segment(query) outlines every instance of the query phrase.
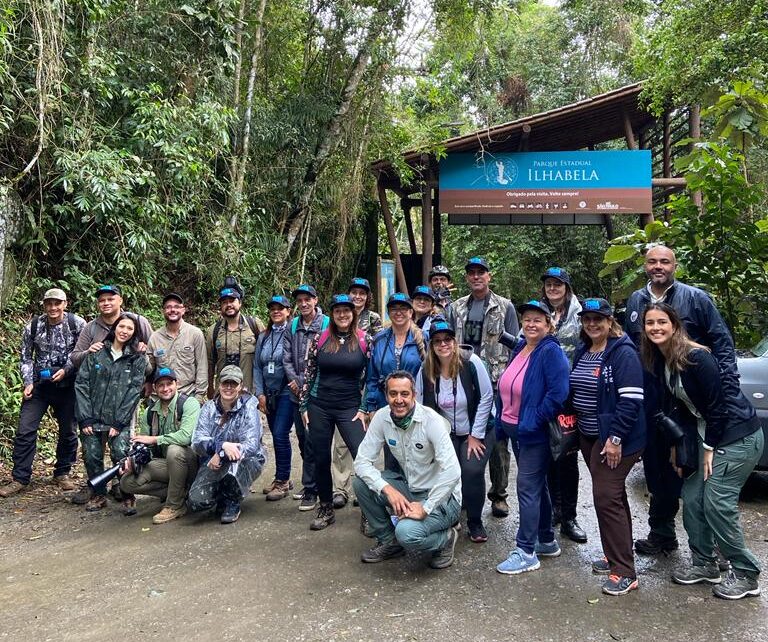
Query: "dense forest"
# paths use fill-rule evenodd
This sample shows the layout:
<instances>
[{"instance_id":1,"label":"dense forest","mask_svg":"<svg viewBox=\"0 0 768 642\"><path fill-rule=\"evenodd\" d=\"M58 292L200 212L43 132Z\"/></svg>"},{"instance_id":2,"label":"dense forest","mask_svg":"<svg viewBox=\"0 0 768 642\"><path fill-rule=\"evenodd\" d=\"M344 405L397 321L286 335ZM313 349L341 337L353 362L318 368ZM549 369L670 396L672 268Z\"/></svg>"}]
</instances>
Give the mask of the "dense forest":
<instances>
[{"instance_id":1,"label":"dense forest","mask_svg":"<svg viewBox=\"0 0 768 642\"><path fill-rule=\"evenodd\" d=\"M555 262L569 266L582 293L617 293L632 280L638 248L650 239L666 238L680 250L688 279L706 286L729 310L729 321L746 341L764 332L768 257L763 181L768 170L764 145L768 122L765 79L768 66L768 4L763 0L569 0L542 2L531 0L283 0L190 0L180 3L163 0L2 0L0 7L0 242L4 343L18 341L18 320L28 313L50 282L67 289L78 312L89 316L96 283L120 282L130 306L156 318L161 293L172 287L190 298L198 320L209 319L214 290L228 272L241 278L256 305L274 291L301 280L313 280L323 294L339 289L366 262L364 222L378 211L370 163L380 158L395 161L407 148L438 152L445 137L563 105L642 79L644 104L656 113L677 105L702 104L705 134L677 169L705 199L701 208L687 192L670 204L671 224L637 232L636 221L621 221L604 271L605 231L595 228L445 228L443 262L456 269L470 252L487 254L499 267L495 278L501 291L518 299L534 291L541 268ZM17 413L15 355L5 350L0 365L5 385L0 410L4 420ZM399 219L402 247L408 243Z\"/></svg>"}]
</instances>

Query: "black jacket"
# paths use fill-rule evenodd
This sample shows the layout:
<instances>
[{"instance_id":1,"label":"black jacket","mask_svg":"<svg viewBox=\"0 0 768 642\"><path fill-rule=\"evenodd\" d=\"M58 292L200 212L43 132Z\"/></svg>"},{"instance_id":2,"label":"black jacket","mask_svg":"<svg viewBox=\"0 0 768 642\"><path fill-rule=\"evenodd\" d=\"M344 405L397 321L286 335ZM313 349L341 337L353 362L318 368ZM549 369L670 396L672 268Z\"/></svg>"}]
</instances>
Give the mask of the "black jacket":
<instances>
[{"instance_id":1,"label":"black jacket","mask_svg":"<svg viewBox=\"0 0 768 642\"><path fill-rule=\"evenodd\" d=\"M739 394L739 378L733 340L729 330L708 294L701 289L675 281L667 292L665 302L674 308L680 317L687 332L693 341L710 348L719 365L720 383L730 397ZM639 349L642 330L642 313L650 302L650 294L646 286L634 292L627 302L625 330Z\"/></svg>"}]
</instances>

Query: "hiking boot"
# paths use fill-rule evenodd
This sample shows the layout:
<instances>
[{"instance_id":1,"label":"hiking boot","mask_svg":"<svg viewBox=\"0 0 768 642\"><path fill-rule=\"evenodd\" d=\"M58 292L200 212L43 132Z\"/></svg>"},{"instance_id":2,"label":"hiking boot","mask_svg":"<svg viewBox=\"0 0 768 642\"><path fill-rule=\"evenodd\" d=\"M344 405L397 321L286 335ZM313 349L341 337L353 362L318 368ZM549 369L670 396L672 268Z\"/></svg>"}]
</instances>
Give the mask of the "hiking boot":
<instances>
[{"instance_id":1,"label":"hiking boot","mask_svg":"<svg viewBox=\"0 0 768 642\"><path fill-rule=\"evenodd\" d=\"M107 506L107 499L105 495L97 495L93 494L87 502L86 501L85 510L89 512L95 512L101 510Z\"/></svg>"},{"instance_id":2,"label":"hiking boot","mask_svg":"<svg viewBox=\"0 0 768 642\"><path fill-rule=\"evenodd\" d=\"M163 524L172 521L185 515L188 509L186 505L182 505L181 507L175 509L167 506L163 507L161 511L154 515L152 520L153 524Z\"/></svg>"},{"instance_id":3,"label":"hiking boot","mask_svg":"<svg viewBox=\"0 0 768 642\"><path fill-rule=\"evenodd\" d=\"M497 566L496 569L499 573L513 575L525 572L538 570L540 567L540 562L535 553L529 555L519 548L515 548L510 554L508 558Z\"/></svg>"},{"instance_id":4,"label":"hiking boot","mask_svg":"<svg viewBox=\"0 0 768 642\"><path fill-rule=\"evenodd\" d=\"M344 494L340 493L333 494L332 504L333 502L333 508L337 510L343 508L347 505L348 499Z\"/></svg>"},{"instance_id":5,"label":"hiking boot","mask_svg":"<svg viewBox=\"0 0 768 642\"><path fill-rule=\"evenodd\" d=\"M678 549L679 545L677 539L663 539L651 533L646 539L639 539L635 541L635 550L639 555L654 556L662 553L666 554Z\"/></svg>"},{"instance_id":6,"label":"hiking boot","mask_svg":"<svg viewBox=\"0 0 768 642\"><path fill-rule=\"evenodd\" d=\"M453 527L448 530L448 538L444 546L438 551L434 553L429 563L429 566L434 569L444 569L452 565L454 558L454 553L456 544L458 537L458 531Z\"/></svg>"},{"instance_id":7,"label":"hiking boot","mask_svg":"<svg viewBox=\"0 0 768 642\"><path fill-rule=\"evenodd\" d=\"M361 514L360 528L360 532L365 536L369 538L375 537L374 536L373 530L364 514Z\"/></svg>"},{"instance_id":8,"label":"hiking boot","mask_svg":"<svg viewBox=\"0 0 768 642\"><path fill-rule=\"evenodd\" d=\"M63 475L55 476L53 478L53 482L61 491L66 492L74 491L77 487L75 483L67 473Z\"/></svg>"},{"instance_id":9,"label":"hiking boot","mask_svg":"<svg viewBox=\"0 0 768 642\"><path fill-rule=\"evenodd\" d=\"M262 493L266 495L270 493L274 488L278 481L277 479L273 479L273 481L267 486L263 487L262 492Z\"/></svg>"},{"instance_id":10,"label":"hiking boot","mask_svg":"<svg viewBox=\"0 0 768 642\"><path fill-rule=\"evenodd\" d=\"M484 543L488 541L488 536L483 524L481 523L476 524L468 524L469 536L470 541L474 543Z\"/></svg>"},{"instance_id":11,"label":"hiking boot","mask_svg":"<svg viewBox=\"0 0 768 642\"><path fill-rule=\"evenodd\" d=\"M610 566L608 561L606 557L601 558L593 561L591 565L592 573L599 575L610 575Z\"/></svg>"},{"instance_id":12,"label":"hiking boot","mask_svg":"<svg viewBox=\"0 0 768 642\"><path fill-rule=\"evenodd\" d=\"M309 511L313 510L317 507L318 503L318 498L315 494L305 490L303 491L301 501L299 505L299 511Z\"/></svg>"},{"instance_id":13,"label":"hiking boot","mask_svg":"<svg viewBox=\"0 0 768 642\"><path fill-rule=\"evenodd\" d=\"M12 496L27 489L30 484L24 484L16 480L13 480L7 484L0 489L0 497L7 498Z\"/></svg>"},{"instance_id":14,"label":"hiking boot","mask_svg":"<svg viewBox=\"0 0 768 642\"><path fill-rule=\"evenodd\" d=\"M689 567L677 569L671 573L671 577L674 582L679 584L688 585L704 582L718 585L721 581L721 576L720 571L716 563L701 565L693 565Z\"/></svg>"},{"instance_id":15,"label":"hiking boot","mask_svg":"<svg viewBox=\"0 0 768 642\"><path fill-rule=\"evenodd\" d=\"M116 500L114 501L122 502L123 498L123 494L121 490L119 485L119 481L115 480L112 484L109 490L109 494Z\"/></svg>"},{"instance_id":16,"label":"hiking boot","mask_svg":"<svg viewBox=\"0 0 768 642\"><path fill-rule=\"evenodd\" d=\"M135 496L130 494L124 494L121 503L121 511L124 516L132 516L137 513Z\"/></svg>"},{"instance_id":17,"label":"hiking boot","mask_svg":"<svg viewBox=\"0 0 768 642\"><path fill-rule=\"evenodd\" d=\"M534 552L537 557L557 557L561 555L561 549L557 541L555 540L549 543L542 543L537 541L535 545Z\"/></svg>"},{"instance_id":18,"label":"hiking boot","mask_svg":"<svg viewBox=\"0 0 768 642\"><path fill-rule=\"evenodd\" d=\"M493 516L499 518L506 518L509 514L509 507L505 499L498 499L493 501L492 502L491 507Z\"/></svg>"},{"instance_id":19,"label":"hiking boot","mask_svg":"<svg viewBox=\"0 0 768 642\"><path fill-rule=\"evenodd\" d=\"M588 539L586 534L575 518L573 519L563 520L560 527L560 533L577 543L586 543Z\"/></svg>"},{"instance_id":20,"label":"hiking boot","mask_svg":"<svg viewBox=\"0 0 768 642\"><path fill-rule=\"evenodd\" d=\"M388 542L380 543L370 549L364 551L361 555L361 561L365 563L376 563L403 556L406 552L404 548L398 543L396 539L393 539Z\"/></svg>"},{"instance_id":21,"label":"hiking boot","mask_svg":"<svg viewBox=\"0 0 768 642\"><path fill-rule=\"evenodd\" d=\"M267 501L277 501L285 497L287 497L293 487L292 483L289 479L284 481L278 480L274 480L271 490L267 493L266 498Z\"/></svg>"},{"instance_id":22,"label":"hiking boot","mask_svg":"<svg viewBox=\"0 0 768 642\"><path fill-rule=\"evenodd\" d=\"M639 584L637 578L632 578L614 575L610 575L608 579L603 583L602 588L603 593L615 596L625 595L631 591L637 589Z\"/></svg>"},{"instance_id":23,"label":"hiking boot","mask_svg":"<svg viewBox=\"0 0 768 642\"><path fill-rule=\"evenodd\" d=\"M713 587L712 591L715 596L724 599L737 600L749 596L756 596L760 595L760 588L756 578L750 577L745 574L738 574L731 570L720 584Z\"/></svg>"},{"instance_id":24,"label":"hiking boot","mask_svg":"<svg viewBox=\"0 0 768 642\"><path fill-rule=\"evenodd\" d=\"M332 502L319 503L316 516L310 524L310 530L322 530L329 526L335 522L335 516Z\"/></svg>"},{"instance_id":25,"label":"hiking boot","mask_svg":"<svg viewBox=\"0 0 768 642\"><path fill-rule=\"evenodd\" d=\"M241 510L240 501L227 500L225 504L224 509L221 515L220 522L223 524L230 524L235 522L240 518Z\"/></svg>"},{"instance_id":26,"label":"hiking boot","mask_svg":"<svg viewBox=\"0 0 768 642\"><path fill-rule=\"evenodd\" d=\"M76 493L71 496L71 503L78 505L83 505L90 501L94 494L93 490L86 483L79 488Z\"/></svg>"}]
</instances>

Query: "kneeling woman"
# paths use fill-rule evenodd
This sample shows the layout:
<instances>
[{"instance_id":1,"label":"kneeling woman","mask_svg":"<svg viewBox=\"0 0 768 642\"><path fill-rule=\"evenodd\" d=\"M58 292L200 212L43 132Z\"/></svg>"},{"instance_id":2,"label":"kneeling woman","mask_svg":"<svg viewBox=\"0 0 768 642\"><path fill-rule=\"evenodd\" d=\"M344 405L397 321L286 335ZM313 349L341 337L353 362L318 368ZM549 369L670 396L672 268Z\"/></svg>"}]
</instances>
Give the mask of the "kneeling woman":
<instances>
[{"instance_id":1,"label":"kneeling woman","mask_svg":"<svg viewBox=\"0 0 768 642\"><path fill-rule=\"evenodd\" d=\"M110 455L113 465L125 457L129 449L130 429L144 382L148 361L144 353L136 351L140 333L138 320L134 315L123 312L113 324L100 350L88 353L78 372L75 384L76 400L76 415L81 431L81 439L86 470L90 480L103 472L104 442L109 442ZM86 505L86 511L96 511L106 507L107 486L103 484L93 489L92 494ZM125 494L122 501L122 509L125 515L135 514L135 496Z\"/></svg>"},{"instance_id":2,"label":"kneeling woman","mask_svg":"<svg viewBox=\"0 0 768 642\"><path fill-rule=\"evenodd\" d=\"M707 348L690 340L676 311L666 303L656 303L648 306L643 314L642 357L645 367L660 379L664 395L662 408L674 408L674 418L692 442L698 445L698 461L692 461L682 488L684 526L688 536L693 566L674 571L672 580L679 584L712 583L715 596L729 600L759 595L758 577L761 570L760 563L746 545L740 522L738 504L740 490L760 459L764 445L764 435L753 407L738 387L726 385L721 377L717 361ZM732 568L725 580L721 580L715 548L715 543ZM682 461L672 452L678 474L683 475Z\"/></svg>"},{"instance_id":3,"label":"kneeling woman","mask_svg":"<svg viewBox=\"0 0 768 642\"><path fill-rule=\"evenodd\" d=\"M605 558L592 563L593 573L610 575L603 585L603 592L612 595L623 595L638 587L633 554L632 519L625 484L627 476L642 454L645 444L645 420L643 412L643 373L636 347L614 319L611 307L605 299L588 298L579 314L582 326L581 335L582 342L576 349L570 380L571 402L576 413L582 454L592 477L593 497Z\"/></svg>"},{"instance_id":4,"label":"kneeling woman","mask_svg":"<svg viewBox=\"0 0 768 642\"><path fill-rule=\"evenodd\" d=\"M514 574L535 570L540 567L539 557L556 557L561 552L552 527L552 509L547 483L547 473L552 459L549 442L548 422L553 419L562 408L568 396L569 372L568 361L558 341L553 335L555 329L549 311L543 303L533 300L518 307L522 320L523 337L511 353L509 363L499 380L496 419L497 428L508 436L517 462L517 493L519 505L519 526L516 539L517 546L497 568L499 573Z\"/></svg>"},{"instance_id":5,"label":"kneeling woman","mask_svg":"<svg viewBox=\"0 0 768 642\"><path fill-rule=\"evenodd\" d=\"M316 516L310 526L310 530L321 530L335 522L333 503L333 485L331 471L331 446L335 428L337 428L353 459L364 436L366 415L362 403L362 389L364 384L369 352L367 334L357 329L357 316L352 298L345 294L334 295L331 307L331 316L328 328L313 339L310 345L304 385L300 400L300 407L311 441L315 458L315 473L320 503Z\"/></svg>"},{"instance_id":6,"label":"kneeling woman","mask_svg":"<svg viewBox=\"0 0 768 642\"><path fill-rule=\"evenodd\" d=\"M262 429L257 398L243 389L243 371L236 365L226 365L220 373L218 391L215 397L203 404L192 439L192 449L201 457L200 466L189 493L189 507L192 513L215 508L223 523L233 523L240 517L242 499L249 494L251 484L262 472L266 459L262 443Z\"/></svg>"},{"instance_id":7,"label":"kneeling woman","mask_svg":"<svg viewBox=\"0 0 768 642\"><path fill-rule=\"evenodd\" d=\"M420 402L438 412L449 421L451 428L451 439L462 470L462 492L467 511L467 523L470 540L476 543L484 543L488 538L481 517L485 496L485 468L495 441L494 425L488 425L493 405L494 394L490 378L481 360L469 350L464 355L456 341L454 329L446 321L439 320L432 323L431 328L430 345L424 365L416 379L417 397Z\"/></svg>"}]
</instances>

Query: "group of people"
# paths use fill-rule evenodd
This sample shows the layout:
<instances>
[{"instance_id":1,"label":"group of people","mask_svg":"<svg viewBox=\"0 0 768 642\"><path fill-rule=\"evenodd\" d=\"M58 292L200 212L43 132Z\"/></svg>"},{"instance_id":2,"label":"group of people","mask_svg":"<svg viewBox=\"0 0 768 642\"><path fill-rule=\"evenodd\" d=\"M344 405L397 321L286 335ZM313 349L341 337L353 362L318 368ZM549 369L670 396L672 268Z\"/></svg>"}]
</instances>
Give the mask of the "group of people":
<instances>
[{"instance_id":1,"label":"group of people","mask_svg":"<svg viewBox=\"0 0 768 642\"><path fill-rule=\"evenodd\" d=\"M382 562L411 550L428 553L431 568L451 566L464 509L469 540L479 544L489 540L482 516L486 497L496 518L510 515L507 493L511 456L515 457L518 525L515 547L496 570L511 575L540 569L541 559L562 554L555 531L581 544L588 538L577 519L580 450L589 471L604 557L592 562L593 573L607 575L601 589L610 595L624 595L639 587L633 554L656 555L676 549L675 520L681 496L692 561L671 575L676 584L711 583L716 596L733 600L759 593L760 564L745 544L738 513L738 493L763 451L763 434L751 404L740 392L732 336L705 292L675 280L676 261L672 249L654 245L644 256L648 283L628 299L625 330L603 297L576 298L568 271L554 266L541 275L541 294L517 307L491 290L491 269L484 257L471 257L464 268L469 294L452 302L450 273L436 265L427 284L389 296L387 327L372 309L369 281L353 278L346 293L334 295L325 314L313 286L305 284L268 300L268 324L242 313L243 289L232 279L219 292L221 318L205 333L184 321L183 297L171 292L163 300L164 327L153 332L145 318L124 311L119 287L103 285L96 293L99 316L89 323L66 311L66 294L55 287L44 294L44 313L27 324L22 341L23 404L13 455L13 481L0 490L5 498L29 485L38 424L50 406L61 430L53 479L63 490L76 490L69 474L77 452L76 420L89 479L103 471L104 444L121 467L117 489L124 514L135 514L135 494L155 495L165 503L152 521L163 524L192 511L215 509L224 524L238 520L241 504L265 465L260 413L265 414L273 440L276 476L263 490L269 502L292 496L302 511L315 511L309 529L322 530L335 523L335 513L353 499L361 507L361 530L377 542L360 557L366 563ZM642 457L651 496L648 537L634 541L625 478ZM553 458L549 424L563 413L575 416L579 446ZM72 499L93 512L106 506L107 486L99 484L76 493ZM290 431L295 428L302 460L301 489L292 486ZM133 443L151 447L155 458L136 470L128 453ZM146 409L136 413L142 395L148 398ZM486 466L491 483L486 496Z\"/></svg>"}]
</instances>

